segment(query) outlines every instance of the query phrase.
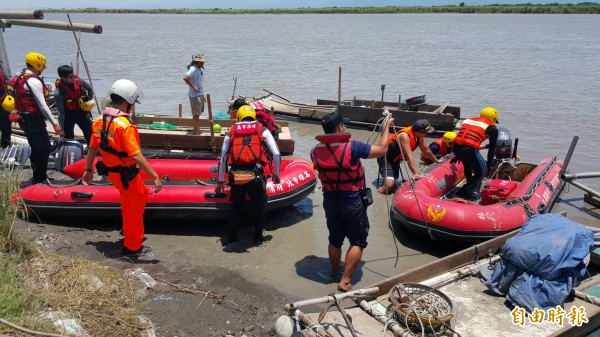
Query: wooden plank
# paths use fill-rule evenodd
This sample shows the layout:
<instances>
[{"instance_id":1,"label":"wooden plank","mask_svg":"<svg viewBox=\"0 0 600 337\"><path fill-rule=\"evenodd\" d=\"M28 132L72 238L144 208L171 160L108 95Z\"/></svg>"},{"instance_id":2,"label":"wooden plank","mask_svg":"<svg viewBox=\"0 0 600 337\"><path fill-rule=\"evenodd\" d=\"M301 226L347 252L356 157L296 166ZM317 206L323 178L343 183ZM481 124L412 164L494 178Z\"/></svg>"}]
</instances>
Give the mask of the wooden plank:
<instances>
[{"instance_id":1,"label":"wooden plank","mask_svg":"<svg viewBox=\"0 0 600 337\"><path fill-rule=\"evenodd\" d=\"M383 334L384 325L380 323L357 306L352 308L345 309L346 314L351 317L353 326L358 336L371 337L377 336L394 337L393 333L389 331ZM323 322L321 324L328 333L333 337L351 337L352 335L350 330L347 326L340 312L333 308L326 314ZM318 321L319 313L311 313L306 315L316 322Z\"/></svg>"},{"instance_id":2,"label":"wooden plank","mask_svg":"<svg viewBox=\"0 0 600 337\"><path fill-rule=\"evenodd\" d=\"M156 115L137 115L136 118L136 124L152 124L155 122L159 123L162 122L171 124L175 126L180 126L193 127L193 119L191 118L170 116ZM218 119L214 119L213 122L222 126L223 127L230 127L237 121L232 119L222 120ZM210 123L209 119L200 119L200 127L209 127ZM281 126L290 126L288 121L277 120L276 123Z\"/></svg>"},{"instance_id":3,"label":"wooden plank","mask_svg":"<svg viewBox=\"0 0 600 337\"><path fill-rule=\"evenodd\" d=\"M486 256L489 251L495 251L503 246L507 239L515 235L518 230L503 235L476 245L443 258L412 269L405 272L380 281L368 286L369 287L378 287L379 291L375 297L387 294L394 285L401 282L421 282L442 273L456 269L475 261L477 257Z\"/></svg>"},{"instance_id":4,"label":"wooden plank","mask_svg":"<svg viewBox=\"0 0 600 337\"><path fill-rule=\"evenodd\" d=\"M437 114L427 111L387 110L392 113L395 120L395 124L403 127L412 125L417 119L427 119L435 129L448 131L453 130L456 122L454 115L450 114ZM342 117L350 119L352 121L367 123L377 123L383 116L383 108L375 108L352 106L344 106L342 105L338 107L338 112Z\"/></svg>"},{"instance_id":5,"label":"wooden plank","mask_svg":"<svg viewBox=\"0 0 600 337\"><path fill-rule=\"evenodd\" d=\"M142 147L151 147L167 149L211 150L212 146L209 130L206 125L202 129L206 132L200 135L194 135L193 132L184 130L159 130L139 129L140 142ZM293 155L295 148L295 142L291 136L289 127L283 127L278 142L277 142L281 155L285 156L289 155ZM225 127L215 138L215 142L217 150L218 155L226 133L229 129ZM17 135L24 135L24 131L19 128L17 124L13 123L12 131ZM83 136L79 128L75 128L75 135L76 139L84 141ZM46 122L46 127L50 135L56 138L53 128L49 122Z\"/></svg>"},{"instance_id":6,"label":"wooden plank","mask_svg":"<svg viewBox=\"0 0 600 337\"><path fill-rule=\"evenodd\" d=\"M165 131L145 130L141 129L139 133L140 137L140 142L143 147L154 147L180 149L207 150L211 150L211 138L209 132L199 135L195 135L192 133L184 131ZM295 141L288 136L283 136L277 142L281 155L292 155L295 148ZM220 135L215 137L215 145L219 153L225 136L223 131Z\"/></svg>"}]
</instances>

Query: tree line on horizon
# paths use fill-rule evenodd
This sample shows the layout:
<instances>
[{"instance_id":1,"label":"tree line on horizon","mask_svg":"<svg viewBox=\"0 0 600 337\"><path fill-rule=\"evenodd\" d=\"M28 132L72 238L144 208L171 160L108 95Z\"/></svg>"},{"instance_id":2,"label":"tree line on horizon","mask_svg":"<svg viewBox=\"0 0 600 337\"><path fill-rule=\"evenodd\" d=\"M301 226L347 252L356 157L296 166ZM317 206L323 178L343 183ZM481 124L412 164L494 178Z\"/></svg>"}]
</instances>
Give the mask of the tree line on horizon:
<instances>
[{"instance_id":1,"label":"tree line on horizon","mask_svg":"<svg viewBox=\"0 0 600 337\"><path fill-rule=\"evenodd\" d=\"M561 4L557 3L545 4L533 4L529 3L519 4L466 5L462 1L459 5L425 6L396 6L374 7L332 7L314 8L310 7L296 8L245 9L222 8L200 9L189 8L173 9L107 9L93 8L71 9L44 9L44 12L55 13L69 12L80 13L138 13L161 14L364 14L420 13L504 13L527 14L600 14L600 3L592 2L583 2L575 4Z\"/></svg>"}]
</instances>

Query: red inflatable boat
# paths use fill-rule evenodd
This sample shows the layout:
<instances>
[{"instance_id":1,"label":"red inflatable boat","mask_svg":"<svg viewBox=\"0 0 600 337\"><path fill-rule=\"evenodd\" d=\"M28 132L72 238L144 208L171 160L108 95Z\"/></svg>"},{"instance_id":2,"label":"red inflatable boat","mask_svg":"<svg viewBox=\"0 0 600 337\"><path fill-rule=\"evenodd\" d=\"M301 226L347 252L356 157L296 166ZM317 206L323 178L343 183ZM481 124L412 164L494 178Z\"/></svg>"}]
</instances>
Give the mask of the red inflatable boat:
<instances>
[{"instance_id":1,"label":"red inflatable boat","mask_svg":"<svg viewBox=\"0 0 600 337\"><path fill-rule=\"evenodd\" d=\"M216 182L218 170L218 160L212 159L146 159L162 179L169 181L179 180L188 181L192 180L211 181ZM61 172L73 179L78 179L82 178L86 162L84 158L64 167ZM295 159L282 159L282 169L291 161L297 160ZM151 177L142 171L142 178L146 181L152 181ZM95 165L99 158L97 157L93 165L93 169L95 172ZM269 168L266 168L266 174L271 174Z\"/></svg>"},{"instance_id":2,"label":"red inflatable boat","mask_svg":"<svg viewBox=\"0 0 600 337\"><path fill-rule=\"evenodd\" d=\"M217 160L183 160L157 159L150 162L161 176L169 177L169 181L165 181L160 193L149 195L145 213L148 218L184 218L196 220L212 220L225 219L231 211L228 187L223 194L214 194L215 185L211 182L216 179ZM32 218L71 217L121 217L119 192L109 182L96 182L92 185L86 186L77 181L52 181L51 185L41 183L24 188L19 191L19 195ZM274 185L270 178L270 170L267 170L267 212L283 207L291 205L312 193L316 185L316 175L311 163L303 159L283 159L281 165L281 184ZM183 176L188 177L188 181L180 181ZM179 178L171 180L172 175Z\"/></svg>"},{"instance_id":3,"label":"red inflatable boat","mask_svg":"<svg viewBox=\"0 0 600 337\"><path fill-rule=\"evenodd\" d=\"M396 191L392 213L394 219L410 230L425 233L431 237L459 241L483 241L504 234L520 227L531 217L550 211L563 188L564 182L558 176L564 162L555 157L542 160L538 165L524 164L513 165L505 160L497 172L501 173L500 179L484 180L481 201L472 203L449 197L457 190L456 185L464 178L463 165L459 162L451 165L449 154L442 164L431 166L422 173L420 179L406 184Z\"/></svg>"}]
</instances>

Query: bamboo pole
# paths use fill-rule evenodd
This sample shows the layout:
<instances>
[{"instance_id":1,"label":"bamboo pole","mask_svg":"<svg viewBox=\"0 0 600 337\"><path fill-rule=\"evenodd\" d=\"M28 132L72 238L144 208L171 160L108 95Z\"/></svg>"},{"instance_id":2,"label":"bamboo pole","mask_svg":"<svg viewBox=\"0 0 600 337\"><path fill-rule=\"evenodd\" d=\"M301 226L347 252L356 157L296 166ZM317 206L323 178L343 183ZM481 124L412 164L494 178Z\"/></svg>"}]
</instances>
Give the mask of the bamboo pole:
<instances>
[{"instance_id":1,"label":"bamboo pole","mask_svg":"<svg viewBox=\"0 0 600 337\"><path fill-rule=\"evenodd\" d=\"M81 55L81 59L85 69L91 88L92 86L93 93L93 97L96 103L96 108L98 112L99 115L101 115L100 104L98 104L98 100L96 96L96 91L93 85L92 79L91 76L87 63L84 58L81 48L80 41L79 41L75 32L73 23L72 22L69 14L67 14L70 29L72 32L77 45L77 52L80 57Z\"/></svg>"},{"instance_id":2,"label":"bamboo pole","mask_svg":"<svg viewBox=\"0 0 600 337\"><path fill-rule=\"evenodd\" d=\"M214 130L214 123L213 119L211 103L210 94L207 94L206 101L207 101L208 109L208 114L210 131L211 141L211 148L213 153L216 153L216 146Z\"/></svg>"},{"instance_id":3,"label":"bamboo pole","mask_svg":"<svg viewBox=\"0 0 600 337\"><path fill-rule=\"evenodd\" d=\"M332 335L325 330L320 324L314 321L304 313L298 309L294 310L291 314L296 316L300 321L303 324L308 327L320 337L332 337Z\"/></svg>"},{"instance_id":4,"label":"bamboo pole","mask_svg":"<svg viewBox=\"0 0 600 337\"><path fill-rule=\"evenodd\" d=\"M368 288L354 290L347 292L338 294L334 294L316 298L298 301L291 303L286 304L284 307L285 310L289 312L293 312L294 310L304 306L314 305L334 302L337 300L343 300L346 298L360 297L364 297L367 295L373 294L378 292L380 288L374 287Z\"/></svg>"},{"instance_id":5,"label":"bamboo pole","mask_svg":"<svg viewBox=\"0 0 600 337\"><path fill-rule=\"evenodd\" d=\"M339 66L338 71L338 105L342 104L341 103L341 92L342 74L342 68L343 67Z\"/></svg>"},{"instance_id":6,"label":"bamboo pole","mask_svg":"<svg viewBox=\"0 0 600 337\"><path fill-rule=\"evenodd\" d=\"M36 19L40 20L43 19L44 15L42 10L0 10L0 18L5 19Z\"/></svg>"},{"instance_id":7,"label":"bamboo pole","mask_svg":"<svg viewBox=\"0 0 600 337\"><path fill-rule=\"evenodd\" d=\"M62 30L71 30L71 24L66 22L60 21L46 21L32 20L10 19L3 20L6 25L12 25L33 27L53 29ZM72 28L88 33L102 34L102 26L100 25L89 24L75 23Z\"/></svg>"}]
</instances>

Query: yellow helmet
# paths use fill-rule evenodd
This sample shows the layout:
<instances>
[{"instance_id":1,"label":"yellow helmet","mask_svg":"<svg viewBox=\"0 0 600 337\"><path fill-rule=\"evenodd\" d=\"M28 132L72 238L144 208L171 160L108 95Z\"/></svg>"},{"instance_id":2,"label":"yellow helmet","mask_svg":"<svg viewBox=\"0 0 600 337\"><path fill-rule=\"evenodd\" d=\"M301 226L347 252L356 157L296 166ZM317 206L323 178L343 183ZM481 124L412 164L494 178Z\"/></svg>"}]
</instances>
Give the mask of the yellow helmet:
<instances>
[{"instance_id":1,"label":"yellow helmet","mask_svg":"<svg viewBox=\"0 0 600 337\"><path fill-rule=\"evenodd\" d=\"M3 100L2 101L1 105L3 110L4 110L7 112L13 112L11 111L15 110L15 101L13 96L7 94Z\"/></svg>"},{"instance_id":2,"label":"yellow helmet","mask_svg":"<svg viewBox=\"0 0 600 337\"><path fill-rule=\"evenodd\" d=\"M90 111L95 107L96 103L94 99L90 97L86 96L81 96L78 101L80 108L84 111Z\"/></svg>"},{"instance_id":3,"label":"yellow helmet","mask_svg":"<svg viewBox=\"0 0 600 337\"><path fill-rule=\"evenodd\" d=\"M498 117L498 112L495 108L491 107L487 107L483 108L480 113L480 117L489 119L489 120L495 124L499 124Z\"/></svg>"},{"instance_id":4,"label":"yellow helmet","mask_svg":"<svg viewBox=\"0 0 600 337\"><path fill-rule=\"evenodd\" d=\"M247 117L251 117L252 119L256 119L256 113L253 107L249 105L243 105L238 109L237 114L237 118L238 122L242 121L243 119Z\"/></svg>"},{"instance_id":5,"label":"yellow helmet","mask_svg":"<svg viewBox=\"0 0 600 337\"><path fill-rule=\"evenodd\" d=\"M444 142L447 144L453 143L454 140L457 135L455 132L452 132L451 131L444 133L444 134L442 138L443 142Z\"/></svg>"},{"instance_id":6,"label":"yellow helmet","mask_svg":"<svg viewBox=\"0 0 600 337\"><path fill-rule=\"evenodd\" d=\"M25 59L26 63L30 65L40 72L44 69L47 63L47 61L45 56L39 53L35 52L31 52L27 54Z\"/></svg>"}]
</instances>

